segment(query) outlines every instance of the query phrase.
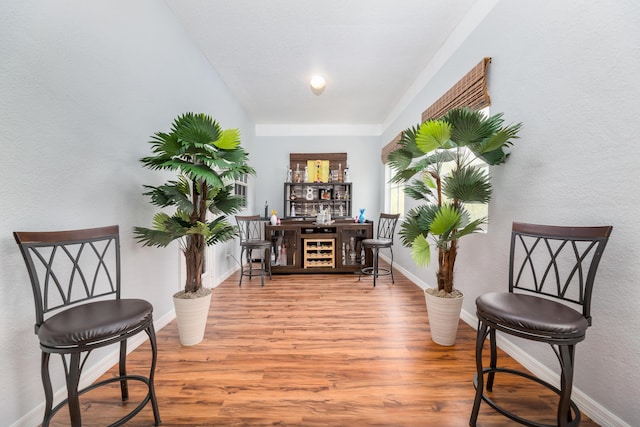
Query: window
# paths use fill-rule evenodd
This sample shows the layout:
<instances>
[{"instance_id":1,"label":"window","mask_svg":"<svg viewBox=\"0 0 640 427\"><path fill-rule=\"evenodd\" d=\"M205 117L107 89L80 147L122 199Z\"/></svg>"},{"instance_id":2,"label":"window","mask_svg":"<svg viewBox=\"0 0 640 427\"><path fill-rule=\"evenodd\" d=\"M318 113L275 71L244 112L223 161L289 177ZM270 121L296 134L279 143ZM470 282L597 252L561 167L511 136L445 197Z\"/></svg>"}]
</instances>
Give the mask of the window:
<instances>
[{"instance_id":1,"label":"window","mask_svg":"<svg viewBox=\"0 0 640 427\"><path fill-rule=\"evenodd\" d=\"M491 57L485 57L453 86L422 113L421 122L440 117L452 108L465 106L489 114L490 99L487 88L487 77L488 67L491 62ZM393 176L391 168L387 164L388 155L397 148L402 136L402 132L381 149L381 160L385 167L385 209L390 213L397 213L404 214L404 185L389 183L389 179ZM472 218L488 217L488 206L481 204L468 205ZM489 166L484 164L483 168L489 173Z\"/></svg>"},{"instance_id":2,"label":"window","mask_svg":"<svg viewBox=\"0 0 640 427\"><path fill-rule=\"evenodd\" d=\"M234 194L241 197L242 199L241 207L246 209L247 205L248 183L247 173L240 177L234 181Z\"/></svg>"},{"instance_id":3,"label":"window","mask_svg":"<svg viewBox=\"0 0 640 427\"><path fill-rule=\"evenodd\" d=\"M404 184L393 183L389 182L393 175L393 171L389 165L385 163L385 212L392 214L399 214L404 217Z\"/></svg>"}]
</instances>

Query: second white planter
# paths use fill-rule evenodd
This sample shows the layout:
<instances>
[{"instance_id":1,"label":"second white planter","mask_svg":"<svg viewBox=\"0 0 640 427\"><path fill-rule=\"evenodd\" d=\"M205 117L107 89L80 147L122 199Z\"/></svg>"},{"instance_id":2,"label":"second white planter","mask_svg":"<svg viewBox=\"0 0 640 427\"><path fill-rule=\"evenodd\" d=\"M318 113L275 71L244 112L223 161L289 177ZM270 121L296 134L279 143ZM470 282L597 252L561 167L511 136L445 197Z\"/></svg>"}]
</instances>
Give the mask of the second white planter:
<instances>
[{"instance_id":1,"label":"second white planter","mask_svg":"<svg viewBox=\"0 0 640 427\"><path fill-rule=\"evenodd\" d=\"M180 338L180 343L185 346L191 346L200 343L203 339L207 321L212 294L210 291L207 295L197 298L173 298L176 315L176 319Z\"/></svg>"},{"instance_id":2,"label":"second white planter","mask_svg":"<svg viewBox=\"0 0 640 427\"><path fill-rule=\"evenodd\" d=\"M444 297L433 295L425 289L425 297L432 339L435 343L445 346L451 346L455 344L456 335L463 301L463 296L455 297Z\"/></svg>"}]
</instances>

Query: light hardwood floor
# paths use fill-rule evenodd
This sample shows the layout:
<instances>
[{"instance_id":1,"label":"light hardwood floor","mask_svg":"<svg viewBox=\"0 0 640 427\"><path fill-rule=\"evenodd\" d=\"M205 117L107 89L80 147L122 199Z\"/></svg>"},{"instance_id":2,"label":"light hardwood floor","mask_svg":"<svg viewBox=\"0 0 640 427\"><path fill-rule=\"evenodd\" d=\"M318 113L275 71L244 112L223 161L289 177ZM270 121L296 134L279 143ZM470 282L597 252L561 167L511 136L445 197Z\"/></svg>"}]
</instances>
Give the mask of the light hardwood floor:
<instances>
[{"instance_id":1,"label":"light hardwood floor","mask_svg":"<svg viewBox=\"0 0 640 427\"><path fill-rule=\"evenodd\" d=\"M421 289L396 272L394 286L389 277L380 278L376 288L365 276L359 283L355 275L276 275L261 288L259 279L247 280L239 288L237 273L214 290L205 339L201 344L191 347L180 347L175 321L158 332L159 360L155 382L163 426L467 426L474 395L473 388L475 331L461 320L455 347L442 347L431 342L424 300ZM514 411L542 422L553 422L555 395L538 386L511 376L497 377L494 396ZM83 422L87 426L103 426L113 421L123 409L133 407L142 387L131 382L131 400L124 405L119 401L117 386L95 390L82 397ZM142 373L148 369L149 346L146 342L129 356L128 371ZM477 426L512 426L513 422L497 414L483 402ZM149 426L153 424L152 410L149 405L127 426ZM500 351L499 365L518 368L516 363ZM67 413L64 409L57 415L53 425L68 425ZM583 417L582 427L597 426ZM113 375L115 369L104 375Z\"/></svg>"}]
</instances>

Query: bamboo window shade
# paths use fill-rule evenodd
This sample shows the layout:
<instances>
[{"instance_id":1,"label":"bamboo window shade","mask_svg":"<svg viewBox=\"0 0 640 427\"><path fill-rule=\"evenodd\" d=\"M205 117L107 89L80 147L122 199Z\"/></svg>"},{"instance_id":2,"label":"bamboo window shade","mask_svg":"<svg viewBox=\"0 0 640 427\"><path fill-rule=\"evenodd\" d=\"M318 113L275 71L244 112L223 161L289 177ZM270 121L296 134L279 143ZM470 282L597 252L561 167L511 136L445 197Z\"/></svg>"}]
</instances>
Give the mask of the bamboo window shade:
<instances>
[{"instance_id":1,"label":"bamboo window shade","mask_svg":"<svg viewBox=\"0 0 640 427\"><path fill-rule=\"evenodd\" d=\"M389 154L394 150L395 150L402 137L403 132L400 132L391 142L387 144L382 148L381 155L382 163L386 165L388 158Z\"/></svg>"},{"instance_id":2,"label":"bamboo window shade","mask_svg":"<svg viewBox=\"0 0 640 427\"><path fill-rule=\"evenodd\" d=\"M467 107L476 110L484 108L491 105L490 99L487 88L487 77L488 67L491 61L491 57L485 57L442 96L424 111L421 116L421 122L423 122L441 117L451 109L461 107ZM396 149L399 142L402 136L402 131L390 142L382 148L381 155L382 162L386 164L389 153Z\"/></svg>"}]
</instances>

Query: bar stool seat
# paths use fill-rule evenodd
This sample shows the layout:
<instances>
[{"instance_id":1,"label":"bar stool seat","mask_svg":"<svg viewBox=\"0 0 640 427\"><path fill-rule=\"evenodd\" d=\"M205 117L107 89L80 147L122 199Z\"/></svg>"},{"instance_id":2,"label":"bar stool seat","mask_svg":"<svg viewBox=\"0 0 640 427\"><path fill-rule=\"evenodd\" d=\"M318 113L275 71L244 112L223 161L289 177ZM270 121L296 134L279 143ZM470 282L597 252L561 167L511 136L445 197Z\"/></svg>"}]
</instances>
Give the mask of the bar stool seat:
<instances>
[{"instance_id":1,"label":"bar stool seat","mask_svg":"<svg viewBox=\"0 0 640 427\"><path fill-rule=\"evenodd\" d=\"M37 334L41 345L54 352L56 348L68 348L69 346L88 345L109 340L119 341L122 333L138 329L142 330L152 318L153 306L146 301L139 299L122 299L93 302L74 307L56 314L45 321L38 329Z\"/></svg>"},{"instance_id":2,"label":"bar stool seat","mask_svg":"<svg viewBox=\"0 0 640 427\"><path fill-rule=\"evenodd\" d=\"M71 427L82 427L82 416L80 396L93 389L113 383L120 383L120 394L122 402L129 399L129 381L140 381L146 386L146 394L137 406L110 426L125 425L150 402L156 426L161 424L154 385L155 368L157 363L157 346L153 320L153 306L145 300L121 298L121 280L119 226L113 226L80 230L37 232L14 232L14 237L20 248L30 277L36 309L35 331L38 336L42 353L40 370L44 389L45 401L42 427L48 427L55 414L67 404ZM117 375L79 389L82 370L92 350L119 343L119 370ZM128 339L143 332L148 336L151 349L150 369L148 375L135 375L127 373L126 364ZM49 369L50 354L60 354L64 366L67 391L67 397L54 407L54 397Z\"/></svg>"},{"instance_id":3,"label":"bar stool seat","mask_svg":"<svg viewBox=\"0 0 640 427\"><path fill-rule=\"evenodd\" d=\"M378 224L377 233L377 237L373 239L366 239L362 240L362 244L365 250L370 249L373 253L373 267L365 267L360 270L361 275L368 275L373 277L373 286L376 287L376 279L381 276L391 275L392 283L394 283L393 272L393 250L392 250L394 234L399 214L391 214L381 213ZM391 262L389 268L379 267L379 250L388 248L391 253Z\"/></svg>"},{"instance_id":4,"label":"bar stool seat","mask_svg":"<svg viewBox=\"0 0 640 427\"><path fill-rule=\"evenodd\" d=\"M271 247L271 242L262 238L262 221L259 215L253 215L251 216L236 216L239 233L241 250L240 261L241 266L239 286L241 286L243 277L251 277L260 275L261 279L261 286L264 286L264 277L267 273L270 279L272 278L270 265ZM259 268L254 268L253 251L258 251L261 256ZM244 265L243 258L246 253L247 266Z\"/></svg>"},{"instance_id":5,"label":"bar stool seat","mask_svg":"<svg viewBox=\"0 0 640 427\"><path fill-rule=\"evenodd\" d=\"M469 423L471 427L476 425L482 400L513 421L532 427L575 427L579 425L581 416L579 408L571 399L576 345L585 339L587 329L591 324L590 308L592 291L598 265L612 229L610 226L596 227L572 227L514 223L512 229L509 268L509 292L492 292L481 295L476 300L478 323L476 343L476 374L473 381L476 393ZM491 397L497 374L516 375L535 382L553 391L559 397L555 424L551 425L524 418L504 408ZM560 363L560 388L527 372L497 366L497 332L548 344L552 347ZM483 356L484 342L488 336L490 353L489 366L483 368Z\"/></svg>"}]
</instances>

